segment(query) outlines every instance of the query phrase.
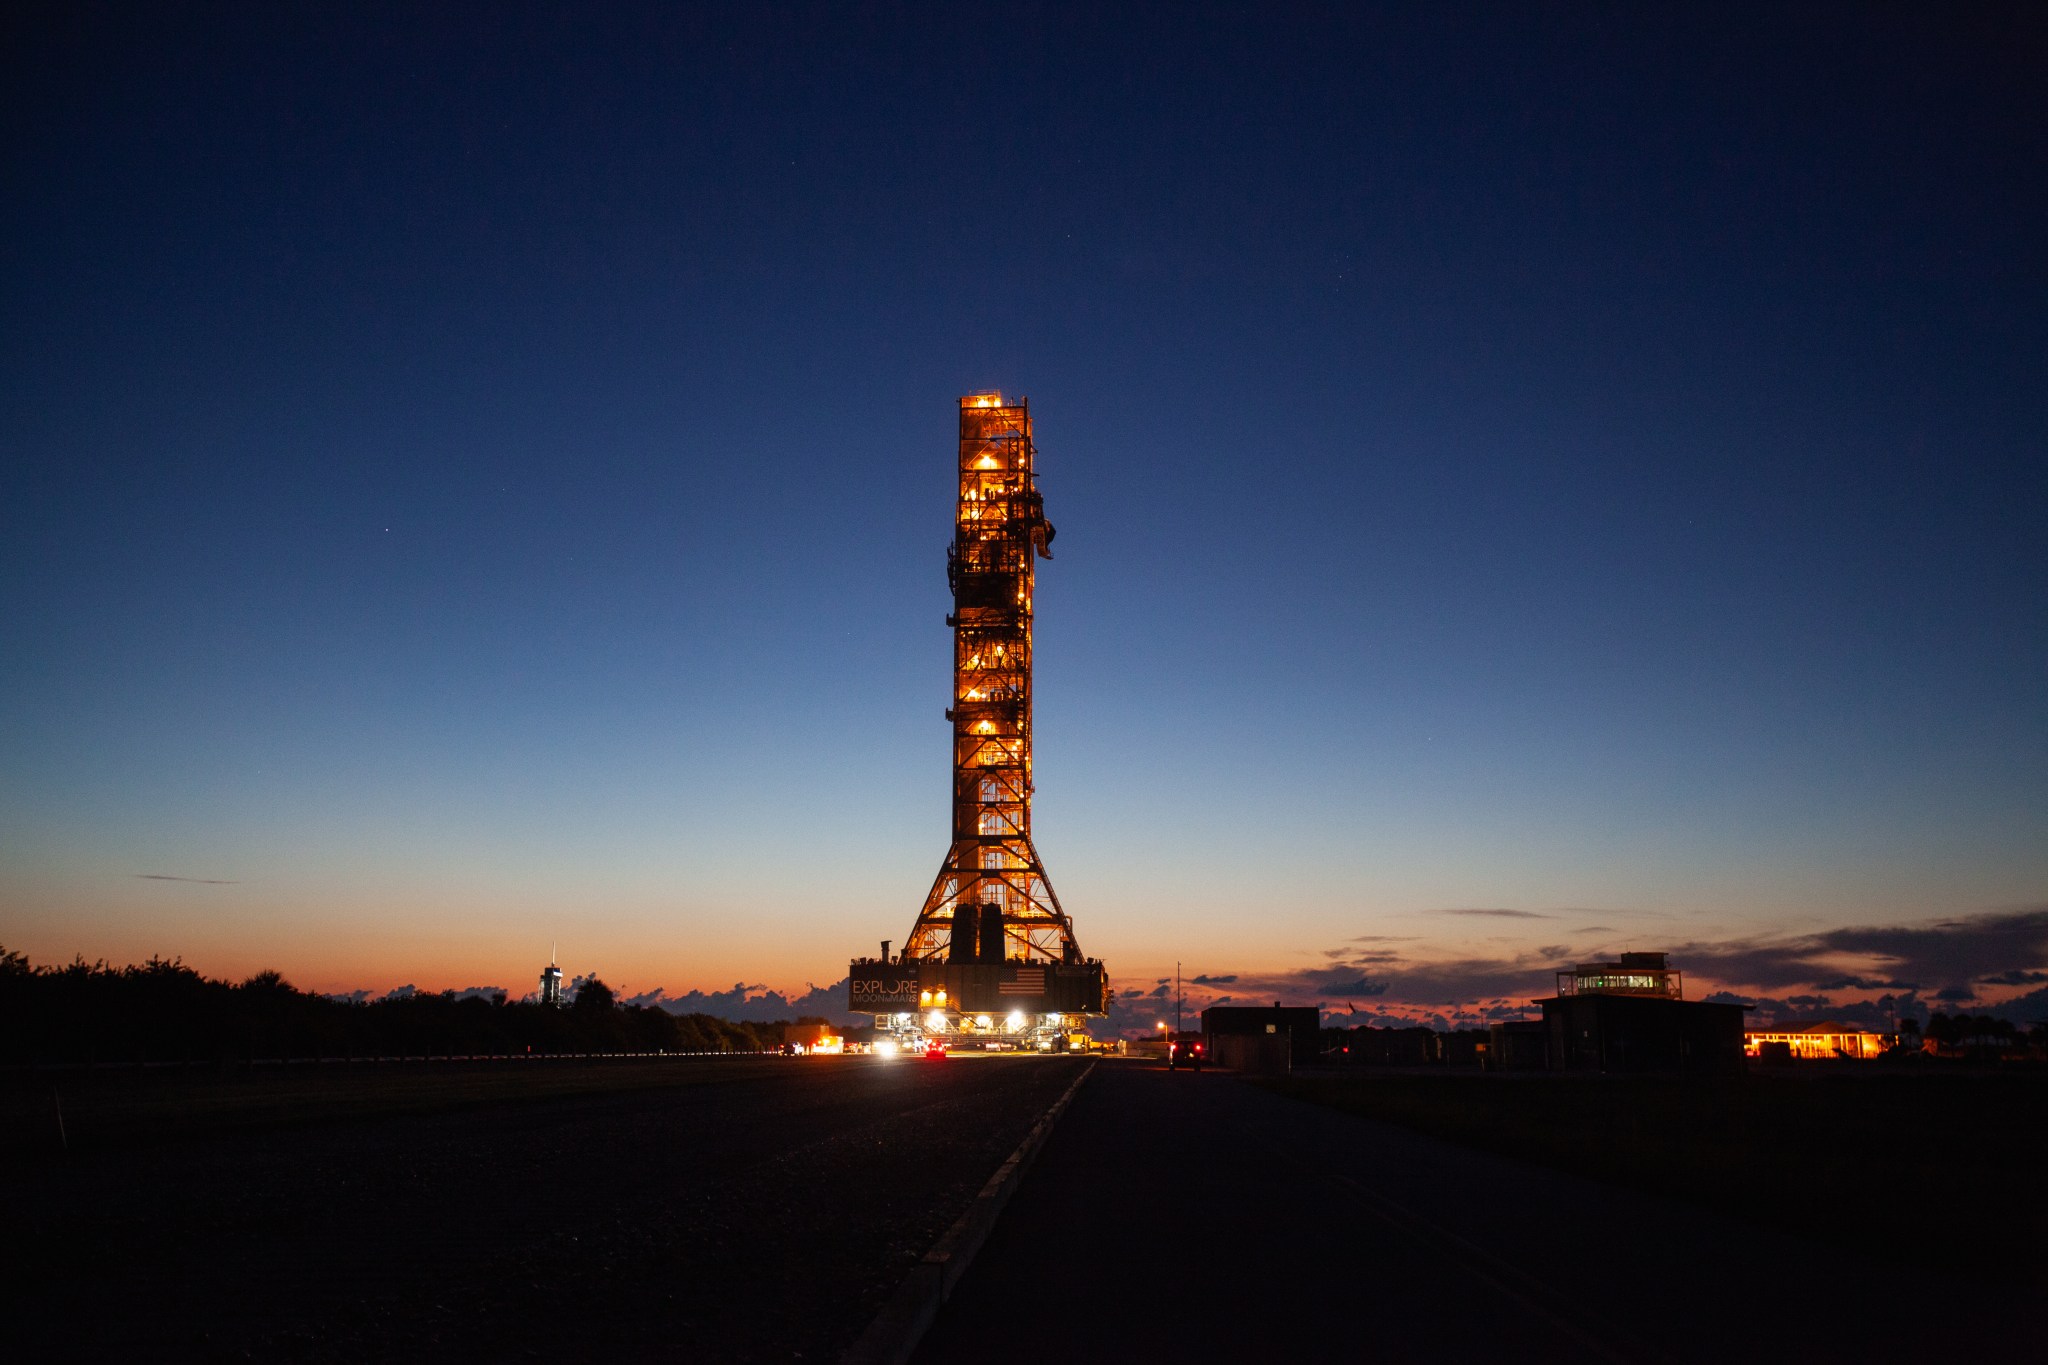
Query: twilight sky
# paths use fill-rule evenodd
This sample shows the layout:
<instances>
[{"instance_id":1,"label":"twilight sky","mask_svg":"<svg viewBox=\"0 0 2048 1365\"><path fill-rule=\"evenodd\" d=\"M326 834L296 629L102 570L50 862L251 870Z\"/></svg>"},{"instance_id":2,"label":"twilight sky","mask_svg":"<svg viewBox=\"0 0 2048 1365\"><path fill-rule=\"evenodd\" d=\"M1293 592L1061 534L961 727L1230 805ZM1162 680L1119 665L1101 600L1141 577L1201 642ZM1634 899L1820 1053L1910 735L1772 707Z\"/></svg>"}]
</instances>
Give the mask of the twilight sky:
<instances>
[{"instance_id":1,"label":"twilight sky","mask_svg":"<svg viewBox=\"0 0 2048 1365\"><path fill-rule=\"evenodd\" d=\"M40 961L175 955L214 976L275 967L309 990L530 986L549 949L631 994L829 986L852 954L907 933L947 838L946 580L955 397L989 387L1031 397L1058 557L1039 573L1036 840L1083 942L1132 998L1183 962L1201 1000L1236 993L1462 1020L1547 992L1553 965L1619 948L1670 949L1698 995L1721 988L1787 1013L1997 1003L2048 1015L2048 27L2033 6L1247 6L757 6L37 5L5 41L0 465L0 942Z\"/></svg>"}]
</instances>

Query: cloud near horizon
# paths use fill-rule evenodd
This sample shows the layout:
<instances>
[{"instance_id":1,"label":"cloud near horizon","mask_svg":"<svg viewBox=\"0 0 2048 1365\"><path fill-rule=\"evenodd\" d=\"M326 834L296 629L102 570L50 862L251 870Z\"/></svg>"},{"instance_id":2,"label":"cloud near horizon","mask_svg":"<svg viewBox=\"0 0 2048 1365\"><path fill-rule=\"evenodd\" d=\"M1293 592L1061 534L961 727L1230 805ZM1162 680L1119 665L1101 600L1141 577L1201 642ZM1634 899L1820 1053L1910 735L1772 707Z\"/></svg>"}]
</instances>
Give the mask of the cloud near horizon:
<instances>
[{"instance_id":1,"label":"cloud near horizon","mask_svg":"<svg viewBox=\"0 0 2048 1365\"><path fill-rule=\"evenodd\" d=\"M1853 926L1785 938L1685 942L1669 948L1670 962L1688 978L1688 997L1735 1000L1754 1006L1760 1019L1835 1017L1871 1025L1898 1016L1924 1017L1929 1009L1966 1009L2020 1019L2048 1013L2048 989L2010 997L1997 989L2048 983L2048 907L2033 907L1890 926ZM1448 1021L1444 1026L1470 1026L1495 1018L1520 1018L1554 989L1553 972L1570 965L1569 945L1548 945L1508 956L1412 960L1398 951L1324 950L1325 965L1274 972L1205 973L1192 984L1231 982L1232 997L1201 994L1200 1007L1234 998L1260 1002L1319 1003L1343 1020L1365 1021L1352 1013L1356 1000L1372 999L1375 1019ZM1386 941L1376 936L1362 936L1349 942ZM1511 917L1548 918L1514 911Z\"/></svg>"},{"instance_id":2,"label":"cloud near horizon","mask_svg":"<svg viewBox=\"0 0 2048 1365\"><path fill-rule=\"evenodd\" d=\"M1454 916L1488 917L1522 919L1547 919L1556 917L1540 912L1509 908L1445 908L1432 910L1425 913Z\"/></svg>"},{"instance_id":3,"label":"cloud near horizon","mask_svg":"<svg viewBox=\"0 0 2048 1365\"><path fill-rule=\"evenodd\" d=\"M228 885L241 884L236 880L193 877L169 874L144 873L134 875L136 879L154 880L211 885Z\"/></svg>"},{"instance_id":4,"label":"cloud near horizon","mask_svg":"<svg viewBox=\"0 0 2048 1365\"><path fill-rule=\"evenodd\" d=\"M1686 942L1670 947L1672 965L1687 975L1688 997L1748 1004L1759 1021L1830 1018L1876 1026L1898 1016L1924 1019L1930 1010L1992 1014L2028 1024L2048 1017L2048 905L1890 926L1852 926L1799 936ZM1280 971L1207 970L1187 978L1186 1014L1217 1004L1319 1004L1333 1023L1459 1028L1533 1015L1535 1000L1553 993L1554 972L1573 961L1567 945L1551 944L1503 955L1433 959L1406 947L1350 947L1322 952L1319 965ZM620 995L620 1002L755 1023L815 1016L849 1024L866 1017L847 1008L845 978L796 993L738 981L730 989L671 995L660 986ZM1172 986L1158 978L1113 980L1117 995L1112 1024L1148 1034L1172 1000ZM1360 935L1351 944L1415 943L1407 936ZM459 996L490 996L497 987L468 987ZM384 994L399 999L418 990L409 983ZM376 993L359 991L340 998L373 999Z\"/></svg>"},{"instance_id":5,"label":"cloud near horizon","mask_svg":"<svg viewBox=\"0 0 2048 1365\"><path fill-rule=\"evenodd\" d=\"M789 1021L801 1016L823 1017L841 1023L872 1020L864 1013L857 1014L847 1008L848 979L844 976L824 988L809 983L806 992L785 994L758 984L735 983L729 990L707 992L695 989L679 996L670 996L660 987L629 998L632 1002L656 1005L675 1015L701 1013L737 1022L758 1022Z\"/></svg>"},{"instance_id":6,"label":"cloud near horizon","mask_svg":"<svg viewBox=\"0 0 2048 1365\"><path fill-rule=\"evenodd\" d=\"M2048 907L2031 907L1896 926L1852 926L1784 939L1681 944L1671 949L1675 965L1721 984L1767 988L1869 980L1863 989L1967 988L1967 984L2017 974L2021 979L1997 984L2026 984L2024 973L2048 969Z\"/></svg>"}]
</instances>

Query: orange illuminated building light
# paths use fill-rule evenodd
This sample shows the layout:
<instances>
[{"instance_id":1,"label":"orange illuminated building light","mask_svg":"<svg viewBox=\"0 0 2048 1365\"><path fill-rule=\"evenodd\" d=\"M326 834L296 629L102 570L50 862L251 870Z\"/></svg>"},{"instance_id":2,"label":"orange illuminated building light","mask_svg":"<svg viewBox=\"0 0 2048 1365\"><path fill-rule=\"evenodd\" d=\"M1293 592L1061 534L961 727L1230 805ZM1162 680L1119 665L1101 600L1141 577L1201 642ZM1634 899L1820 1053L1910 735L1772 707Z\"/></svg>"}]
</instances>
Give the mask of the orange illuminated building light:
<instances>
[{"instance_id":1,"label":"orange illuminated building light","mask_svg":"<svg viewBox=\"0 0 2048 1365\"><path fill-rule=\"evenodd\" d=\"M835 1032L830 1025L816 1024L784 1025L784 1049L806 1055L839 1055L845 1051L845 1037Z\"/></svg>"},{"instance_id":2,"label":"orange illuminated building light","mask_svg":"<svg viewBox=\"0 0 2048 1365\"><path fill-rule=\"evenodd\" d=\"M1764 1044L1786 1044L1793 1059L1820 1060L1839 1058L1866 1059L1878 1057L1886 1050L1887 1037L1834 1021L1806 1026L1776 1030L1753 1029L1744 1031L1744 1048L1746 1057L1759 1058Z\"/></svg>"}]
</instances>

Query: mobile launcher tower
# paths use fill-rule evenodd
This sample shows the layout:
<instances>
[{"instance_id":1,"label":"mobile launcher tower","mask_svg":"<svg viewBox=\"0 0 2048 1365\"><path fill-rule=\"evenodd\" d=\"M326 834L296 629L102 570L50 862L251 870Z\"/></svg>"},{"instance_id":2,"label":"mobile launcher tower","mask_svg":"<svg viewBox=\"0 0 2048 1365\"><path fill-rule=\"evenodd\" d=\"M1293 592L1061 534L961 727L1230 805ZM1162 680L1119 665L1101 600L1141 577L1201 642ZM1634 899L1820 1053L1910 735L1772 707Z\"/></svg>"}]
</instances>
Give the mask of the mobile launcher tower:
<instances>
[{"instance_id":1,"label":"mobile launcher tower","mask_svg":"<svg viewBox=\"0 0 2048 1365\"><path fill-rule=\"evenodd\" d=\"M955 612L946 619L954 634L952 805L952 842L901 955L858 959L849 968L850 1009L875 1013L878 1028L913 1046L933 1038L956 1045L995 1045L1041 1050L1065 1048L1085 1016L1106 1014L1108 994L1104 965L1084 956L1032 842L1032 632L1035 555L1049 557L1054 532L1035 486L1029 403L993 393L959 399L959 491L954 537L947 559Z\"/></svg>"}]
</instances>

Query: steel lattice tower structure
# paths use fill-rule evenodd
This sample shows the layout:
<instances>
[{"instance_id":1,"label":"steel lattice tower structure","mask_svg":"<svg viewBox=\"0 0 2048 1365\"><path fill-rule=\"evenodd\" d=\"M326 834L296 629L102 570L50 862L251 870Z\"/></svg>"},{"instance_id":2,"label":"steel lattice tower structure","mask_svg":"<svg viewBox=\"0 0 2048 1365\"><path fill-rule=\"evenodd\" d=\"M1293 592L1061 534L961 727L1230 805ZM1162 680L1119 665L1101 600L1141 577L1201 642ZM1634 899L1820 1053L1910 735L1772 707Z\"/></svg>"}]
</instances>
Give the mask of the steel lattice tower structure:
<instances>
[{"instance_id":1,"label":"steel lattice tower structure","mask_svg":"<svg viewBox=\"0 0 2048 1365\"><path fill-rule=\"evenodd\" d=\"M946 622L953 632L952 753L952 827L950 845L902 953L852 959L848 979L848 1008L874 1012L877 1027L899 1040L1058 1051L1087 1045L1075 1030L1082 1017L1104 1015L1110 998L1105 964L1084 958L1034 845L1031 831L1034 586L1036 557L1049 557L1053 532L1036 489L1031 421L1027 402L988 392L959 399L958 500L947 571L955 609Z\"/></svg>"},{"instance_id":2,"label":"steel lattice tower structure","mask_svg":"<svg viewBox=\"0 0 2048 1365\"><path fill-rule=\"evenodd\" d=\"M1081 952L1032 841L1032 630L1036 556L1050 556L1053 532L1036 489L1029 400L1005 401L999 393L960 398L958 503L947 571L956 609L947 622L954 632L953 742L952 842L904 949L905 958L931 960L951 951L957 929L975 946L964 950L988 961L999 925L1002 960L1079 963Z\"/></svg>"}]
</instances>

